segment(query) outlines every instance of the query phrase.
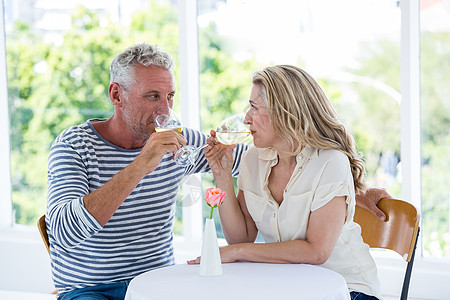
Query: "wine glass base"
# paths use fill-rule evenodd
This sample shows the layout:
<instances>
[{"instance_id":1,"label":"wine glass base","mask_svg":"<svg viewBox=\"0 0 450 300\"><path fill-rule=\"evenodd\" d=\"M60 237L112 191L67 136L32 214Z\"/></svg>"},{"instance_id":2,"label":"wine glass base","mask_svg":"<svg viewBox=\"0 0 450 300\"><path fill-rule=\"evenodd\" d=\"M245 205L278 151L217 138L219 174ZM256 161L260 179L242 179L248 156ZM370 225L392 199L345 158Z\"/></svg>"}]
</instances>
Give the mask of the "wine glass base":
<instances>
[{"instance_id":1,"label":"wine glass base","mask_svg":"<svg viewBox=\"0 0 450 300\"><path fill-rule=\"evenodd\" d=\"M185 146L178 150L175 155L174 160L177 165L183 166L187 166L191 165L195 163L195 160L196 148L192 146Z\"/></svg>"}]
</instances>

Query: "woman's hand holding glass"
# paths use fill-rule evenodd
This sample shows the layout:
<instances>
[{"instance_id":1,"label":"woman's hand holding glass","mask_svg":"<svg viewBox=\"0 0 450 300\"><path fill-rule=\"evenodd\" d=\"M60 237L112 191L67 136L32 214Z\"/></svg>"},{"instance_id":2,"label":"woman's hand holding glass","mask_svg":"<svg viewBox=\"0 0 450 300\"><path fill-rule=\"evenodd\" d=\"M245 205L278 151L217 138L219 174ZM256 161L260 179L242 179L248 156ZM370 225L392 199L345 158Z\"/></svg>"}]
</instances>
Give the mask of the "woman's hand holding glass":
<instances>
[{"instance_id":1,"label":"woman's hand holding glass","mask_svg":"<svg viewBox=\"0 0 450 300\"><path fill-rule=\"evenodd\" d=\"M229 145L225 145L217 141L217 135L216 131L212 130L210 131L211 136L208 140L208 147L205 148L205 156L212 171L214 175L218 176L222 176L224 174L231 174L233 163L233 158L232 151L236 146L235 144Z\"/></svg>"},{"instance_id":2,"label":"woman's hand holding glass","mask_svg":"<svg viewBox=\"0 0 450 300\"><path fill-rule=\"evenodd\" d=\"M206 157L210 166L214 173L225 171L227 172L231 172L233 163L233 159L231 150L234 148L236 143L242 142L248 138L251 133L249 127L244 122L245 114L237 114L229 117L220 122L217 128L217 131L211 130L211 138L207 140L211 146L206 149ZM221 143L222 145L218 144L217 141Z\"/></svg>"}]
</instances>

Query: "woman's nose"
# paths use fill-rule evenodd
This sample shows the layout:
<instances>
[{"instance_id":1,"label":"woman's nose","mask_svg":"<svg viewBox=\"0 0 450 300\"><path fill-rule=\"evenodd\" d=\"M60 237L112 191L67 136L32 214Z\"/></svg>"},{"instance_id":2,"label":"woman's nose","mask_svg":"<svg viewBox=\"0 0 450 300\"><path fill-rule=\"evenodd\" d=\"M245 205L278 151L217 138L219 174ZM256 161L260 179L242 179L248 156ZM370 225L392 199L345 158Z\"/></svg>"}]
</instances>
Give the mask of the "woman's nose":
<instances>
[{"instance_id":1,"label":"woman's nose","mask_svg":"<svg viewBox=\"0 0 450 300\"><path fill-rule=\"evenodd\" d=\"M251 124L251 112L252 111L248 110L245 116L244 120L244 124L248 124L247 125Z\"/></svg>"}]
</instances>

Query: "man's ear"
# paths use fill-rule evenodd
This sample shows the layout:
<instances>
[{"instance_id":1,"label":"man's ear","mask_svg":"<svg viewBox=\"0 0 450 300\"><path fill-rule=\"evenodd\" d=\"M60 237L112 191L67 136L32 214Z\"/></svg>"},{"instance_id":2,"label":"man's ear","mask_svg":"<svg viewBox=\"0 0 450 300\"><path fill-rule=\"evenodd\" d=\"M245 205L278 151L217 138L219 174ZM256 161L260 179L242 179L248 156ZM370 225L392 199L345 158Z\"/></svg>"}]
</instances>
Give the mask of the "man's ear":
<instances>
[{"instance_id":1,"label":"man's ear","mask_svg":"<svg viewBox=\"0 0 450 300\"><path fill-rule=\"evenodd\" d=\"M112 82L109 87L109 93L110 99L114 105L121 106L123 102L122 99L123 95L122 90L118 83L114 82Z\"/></svg>"}]
</instances>

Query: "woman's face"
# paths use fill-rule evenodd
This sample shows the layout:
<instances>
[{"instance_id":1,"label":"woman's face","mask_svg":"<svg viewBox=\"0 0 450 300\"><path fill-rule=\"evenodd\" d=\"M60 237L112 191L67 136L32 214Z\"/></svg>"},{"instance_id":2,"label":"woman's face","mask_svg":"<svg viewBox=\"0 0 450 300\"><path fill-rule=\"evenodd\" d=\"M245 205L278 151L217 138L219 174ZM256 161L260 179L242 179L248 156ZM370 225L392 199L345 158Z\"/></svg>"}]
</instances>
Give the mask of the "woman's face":
<instances>
[{"instance_id":1,"label":"woman's face","mask_svg":"<svg viewBox=\"0 0 450 300\"><path fill-rule=\"evenodd\" d=\"M253 142L256 147L261 148L269 148L267 147L277 148L278 145L283 142L280 137L277 136L272 125L271 121L269 117L269 112L265 105L263 100L260 95L260 91L261 89L259 85L253 85L251 91L249 103L250 103L250 108L245 117L244 123L249 125L253 138Z\"/></svg>"}]
</instances>

